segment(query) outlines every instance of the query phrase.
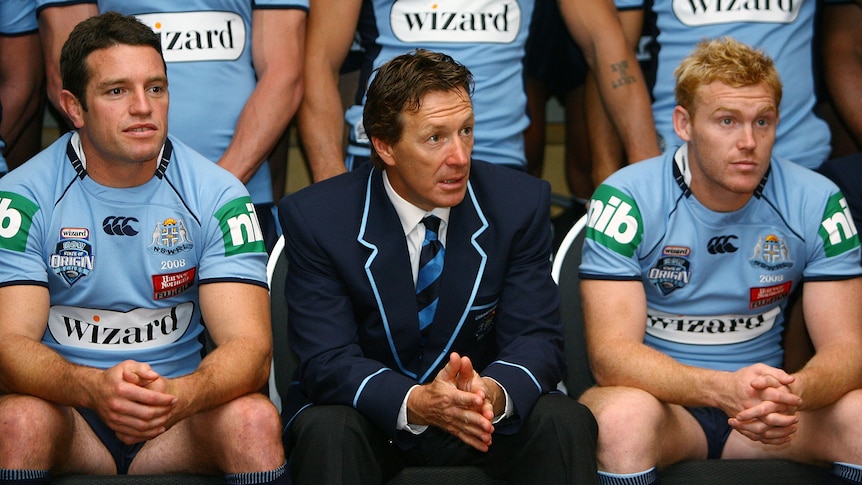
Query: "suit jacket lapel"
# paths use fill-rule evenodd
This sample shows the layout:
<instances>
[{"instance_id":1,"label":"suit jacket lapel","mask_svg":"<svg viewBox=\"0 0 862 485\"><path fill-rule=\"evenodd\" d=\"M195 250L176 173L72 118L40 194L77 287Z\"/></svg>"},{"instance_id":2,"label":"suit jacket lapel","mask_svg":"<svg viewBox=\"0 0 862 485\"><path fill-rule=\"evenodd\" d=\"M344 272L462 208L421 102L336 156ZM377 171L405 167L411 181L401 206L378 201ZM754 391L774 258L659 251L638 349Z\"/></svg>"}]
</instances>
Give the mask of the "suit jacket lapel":
<instances>
[{"instance_id":1,"label":"suit jacket lapel","mask_svg":"<svg viewBox=\"0 0 862 485\"><path fill-rule=\"evenodd\" d=\"M425 346L440 350L435 359L417 360L420 336L414 285L406 242L398 215L385 192L380 170L372 170L368 180L363 221L357 240L369 249L368 257L364 264L387 335L389 348L400 371L423 382L433 378L433 371L448 355L474 301L487 257L479 236L488 225L469 183L467 195L462 203L452 208L447 231L446 252L438 309Z\"/></svg>"},{"instance_id":2,"label":"suit jacket lapel","mask_svg":"<svg viewBox=\"0 0 862 485\"><path fill-rule=\"evenodd\" d=\"M369 248L368 260L364 261L366 275L372 288L385 330L390 351L400 371L409 376L417 378L418 364L415 351L420 337L414 285L406 242L400 220L385 191L382 180L382 173L378 170L371 170L366 192L364 216L358 237L359 242Z\"/></svg>"}]
</instances>

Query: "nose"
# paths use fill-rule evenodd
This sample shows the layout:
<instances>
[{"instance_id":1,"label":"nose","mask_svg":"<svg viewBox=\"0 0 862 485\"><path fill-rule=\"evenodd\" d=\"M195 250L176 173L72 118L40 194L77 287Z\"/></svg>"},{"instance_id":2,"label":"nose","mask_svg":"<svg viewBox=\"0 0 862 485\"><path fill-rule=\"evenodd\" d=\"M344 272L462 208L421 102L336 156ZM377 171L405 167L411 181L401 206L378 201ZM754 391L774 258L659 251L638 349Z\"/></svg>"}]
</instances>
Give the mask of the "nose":
<instances>
[{"instance_id":1,"label":"nose","mask_svg":"<svg viewBox=\"0 0 862 485\"><path fill-rule=\"evenodd\" d=\"M447 163L450 165L464 165L469 163L471 157L472 147L472 138L462 137L454 137L454 140L450 148L450 152L447 158Z\"/></svg>"},{"instance_id":2,"label":"nose","mask_svg":"<svg viewBox=\"0 0 862 485\"><path fill-rule=\"evenodd\" d=\"M742 128L738 142L738 148L745 151L752 150L756 147L757 143L755 136L755 130L753 126L749 124L743 124Z\"/></svg>"},{"instance_id":3,"label":"nose","mask_svg":"<svg viewBox=\"0 0 862 485\"><path fill-rule=\"evenodd\" d=\"M144 115L149 114L152 110L152 106L151 101L146 90L140 89L134 92L130 101L130 113L138 115Z\"/></svg>"}]
</instances>

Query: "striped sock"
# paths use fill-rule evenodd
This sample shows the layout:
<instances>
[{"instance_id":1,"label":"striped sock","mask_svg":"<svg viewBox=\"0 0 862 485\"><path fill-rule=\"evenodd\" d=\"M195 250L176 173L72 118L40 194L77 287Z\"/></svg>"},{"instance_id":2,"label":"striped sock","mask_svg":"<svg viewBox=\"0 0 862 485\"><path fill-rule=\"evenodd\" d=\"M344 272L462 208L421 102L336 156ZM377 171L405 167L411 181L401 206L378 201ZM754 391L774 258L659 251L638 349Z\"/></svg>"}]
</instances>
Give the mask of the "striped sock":
<instances>
[{"instance_id":1,"label":"striped sock","mask_svg":"<svg viewBox=\"0 0 862 485\"><path fill-rule=\"evenodd\" d=\"M862 484L862 466L854 464L839 462L834 462L832 470L833 474L851 482Z\"/></svg>"},{"instance_id":2,"label":"striped sock","mask_svg":"<svg viewBox=\"0 0 862 485\"><path fill-rule=\"evenodd\" d=\"M47 470L13 470L0 468L0 485L44 485L50 484L50 472Z\"/></svg>"},{"instance_id":3,"label":"striped sock","mask_svg":"<svg viewBox=\"0 0 862 485\"><path fill-rule=\"evenodd\" d=\"M286 485L288 483L288 477L285 472L286 470L286 463L273 470L261 472L254 472L230 474L225 474L225 480L228 485L264 485L268 484L277 485Z\"/></svg>"},{"instance_id":4,"label":"striped sock","mask_svg":"<svg viewBox=\"0 0 862 485\"><path fill-rule=\"evenodd\" d=\"M656 469L655 467L641 472L626 474L616 474L600 471L598 472L599 476L599 481L601 485L658 485L659 481Z\"/></svg>"}]
</instances>

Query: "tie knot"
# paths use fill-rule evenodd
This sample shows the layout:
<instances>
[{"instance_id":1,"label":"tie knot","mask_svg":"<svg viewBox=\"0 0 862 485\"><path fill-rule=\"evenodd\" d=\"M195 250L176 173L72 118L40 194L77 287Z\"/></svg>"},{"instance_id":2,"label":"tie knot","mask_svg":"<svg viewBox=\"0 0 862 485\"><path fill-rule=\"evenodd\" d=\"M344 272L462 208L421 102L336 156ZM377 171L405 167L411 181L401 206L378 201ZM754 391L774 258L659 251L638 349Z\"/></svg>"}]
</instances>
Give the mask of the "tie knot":
<instances>
[{"instance_id":1,"label":"tie knot","mask_svg":"<svg viewBox=\"0 0 862 485\"><path fill-rule=\"evenodd\" d=\"M431 215L423 218L422 222L426 228L426 233L425 240L434 240L438 238L438 233L441 220L439 217Z\"/></svg>"}]
</instances>

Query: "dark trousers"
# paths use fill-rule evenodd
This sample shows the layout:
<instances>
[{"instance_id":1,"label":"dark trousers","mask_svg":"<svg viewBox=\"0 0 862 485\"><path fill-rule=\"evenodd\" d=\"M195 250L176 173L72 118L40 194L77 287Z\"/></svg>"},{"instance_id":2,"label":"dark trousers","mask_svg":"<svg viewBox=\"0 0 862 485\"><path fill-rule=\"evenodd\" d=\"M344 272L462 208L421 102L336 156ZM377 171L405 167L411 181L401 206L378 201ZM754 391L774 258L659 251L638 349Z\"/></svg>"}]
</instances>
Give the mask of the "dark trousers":
<instances>
[{"instance_id":1,"label":"dark trousers","mask_svg":"<svg viewBox=\"0 0 862 485\"><path fill-rule=\"evenodd\" d=\"M310 484L317 485L352 483L361 484L380 484L392 479L404 466L444 466L471 465L483 468L489 476L518 484L597 484L596 459L597 424L589 410L573 399L560 394L548 394L540 398L518 432L511 435L494 434L489 452L483 453L470 447L457 438L437 428L431 427L421 435L417 445L404 451L357 411L347 406L311 406L300 413L291 426L292 448L289 467L296 485Z\"/></svg>"}]
</instances>

